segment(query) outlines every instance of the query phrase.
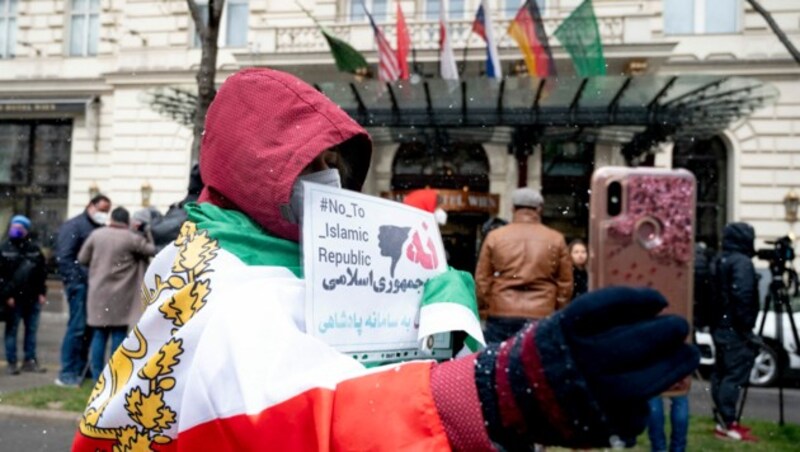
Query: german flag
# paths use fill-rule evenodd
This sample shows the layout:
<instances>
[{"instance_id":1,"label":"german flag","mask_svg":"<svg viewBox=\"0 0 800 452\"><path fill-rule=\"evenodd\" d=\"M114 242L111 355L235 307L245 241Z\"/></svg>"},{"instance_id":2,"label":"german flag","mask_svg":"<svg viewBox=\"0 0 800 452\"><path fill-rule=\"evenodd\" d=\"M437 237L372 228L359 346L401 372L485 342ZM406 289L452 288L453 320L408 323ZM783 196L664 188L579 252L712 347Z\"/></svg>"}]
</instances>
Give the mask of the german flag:
<instances>
[{"instance_id":1,"label":"german flag","mask_svg":"<svg viewBox=\"0 0 800 452\"><path fill-rule=\"evenodd\" d=\"M538 6L535 0L527 0L518 12L509 27L508 33L517 43L523 54L529 75L539 77L553 76L556 74L554 61L544 28Z\"/></svg>"}]
</instances>

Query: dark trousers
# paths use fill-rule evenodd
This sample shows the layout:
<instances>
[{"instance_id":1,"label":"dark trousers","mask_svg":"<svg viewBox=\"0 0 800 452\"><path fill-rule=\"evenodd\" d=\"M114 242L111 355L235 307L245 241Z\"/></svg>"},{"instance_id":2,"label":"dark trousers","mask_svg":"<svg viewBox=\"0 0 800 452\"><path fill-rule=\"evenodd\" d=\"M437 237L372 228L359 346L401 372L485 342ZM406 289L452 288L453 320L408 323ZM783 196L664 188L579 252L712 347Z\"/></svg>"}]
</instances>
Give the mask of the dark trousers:
<instances>
[{"instance_id":1,"label":"dark trousers","mask_svg":"<svg viewBox=\"0 0 800 452\"><path fill-rule=\"evenodd\" d=\"M86 319L86 308L87 286L83 284L75 284L64 287L69 307L69 317L61 351L61 370L59 378L68 383L79 383L82 379L87 366L87 361L90 337L87 330Z\"/></svg>"},{"instance_id":2,"label":"dark trousers","mask_svg":"<svg viewBox=\"0 0 800 452\"><path fill-rule=\"evenodd\" d=\"M485 323L484 336L487 343L498 343L506 340L513 336L527 324L530 319L513 317L488 317Z\"/></svg>"},{"instance_id":3,"label":"dark trousers","mask_svg":"<svg viewBox=\"0 0 800 452\"><path fill-rule=\"evenodd\" d=\"M736 411L742 388L748 380L756 354L756 349L752 342L748 340L746 336L731 329L723 328L713 331L713 337L715 348L715 364L711 378L711 393L718 412L724 422L728 424L736 420Z\"/></svg>"},{"instance_id":4,"label":"dark trousers","mask_svg":"<svg viewBox=\"0 0 800 452\"><path fill-rule=\"evenodd\" d=\"M6 360L11 364L17 362L17 339L20 322L24 324L25 329L23 347L25 361L36 360L36 336L38 328L41 306L37 300L16 300L16 305L8 314L5 327L5 335L4 339L6 352Z\"/></svg>"}]
</instances>

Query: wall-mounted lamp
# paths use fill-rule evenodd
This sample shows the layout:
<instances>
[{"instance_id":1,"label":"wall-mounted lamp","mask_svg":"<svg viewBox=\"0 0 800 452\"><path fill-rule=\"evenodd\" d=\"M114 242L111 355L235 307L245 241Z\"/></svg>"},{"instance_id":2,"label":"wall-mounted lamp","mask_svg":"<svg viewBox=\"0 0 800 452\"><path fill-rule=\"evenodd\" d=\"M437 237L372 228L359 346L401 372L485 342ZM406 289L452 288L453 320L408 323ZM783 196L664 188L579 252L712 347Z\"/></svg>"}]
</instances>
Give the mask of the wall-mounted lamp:
<instances>
[{"instance_id":1,"label":"wall-mounted lamp","mask_svg":"<svg viewBox=\"0 0 800 452\"><path fill-rule=\"evenodd\" d=\"M88 191L90 199L91 199L100 194L100 189L96 182L97 181L93 181L91 185L89 186Z\"/></svg>"},{"instance_id":2,"label":"wall-mounted lamp","mask_svg":"<svg viewBox=\"0 0 800 452\"><path fill-rule=\"evenodd\" d=\"M151 207L151 200L153 189L149 182L144 182L141 187L141 205L144 207Z\"/></svg>"},{"instance_id":3,"label":"wall-mounted lamp","mask_svg":"<svg viewBox=\"0 0 800 452\"><path fill-rule=\"evenodd\" d=\"M787 194L783 199L783 203L785 210L785 217L786 221L790 223L794 223L798 221L798 209L800 206L800 195L792 189Z\"/></svg>"}]
</instances>

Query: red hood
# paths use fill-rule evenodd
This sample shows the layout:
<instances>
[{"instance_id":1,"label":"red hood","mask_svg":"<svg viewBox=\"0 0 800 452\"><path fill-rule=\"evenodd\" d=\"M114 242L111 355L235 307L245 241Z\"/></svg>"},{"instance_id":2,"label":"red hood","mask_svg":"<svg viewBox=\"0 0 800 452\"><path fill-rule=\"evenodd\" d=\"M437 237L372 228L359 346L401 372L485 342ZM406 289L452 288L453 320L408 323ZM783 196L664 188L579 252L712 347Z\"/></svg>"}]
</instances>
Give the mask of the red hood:
<instances>
[{"instance_id":1,"label":"red hood","mask_svg":"<svg viewBox=\"0 0 800 452\"><path fill-rule=\"evenodd\" d=\"M340 145L341 152L352 168L352 175L344 182L345 188L360 190L369 167L371 152L371 142L367 133L339 107L315 89L292 75L270 69L247 69L234 74L224 82L209 109L201 149L200 168L205 187L198 201L212 203L218 206L243 212L273 235L298 242L299 226L288 222L281 214L281 205L288 204L292 186L301 171L323 151L335 145Z\"/></svg>"}]
</instances>

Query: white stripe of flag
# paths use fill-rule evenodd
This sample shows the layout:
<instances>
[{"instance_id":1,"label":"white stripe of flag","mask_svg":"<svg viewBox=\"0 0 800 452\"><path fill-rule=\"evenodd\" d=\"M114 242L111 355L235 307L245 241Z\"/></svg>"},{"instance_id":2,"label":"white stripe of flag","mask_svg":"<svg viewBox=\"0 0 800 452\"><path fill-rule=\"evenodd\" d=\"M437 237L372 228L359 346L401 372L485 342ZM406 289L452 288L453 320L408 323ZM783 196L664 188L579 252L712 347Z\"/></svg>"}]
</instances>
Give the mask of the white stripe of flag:
<instances>
[{"instance_id":1,"label":"white stripe of flag","mask_svg":"<svg viewBox=\"0 0 800 452\"><path fill-rule=\"evenodd\" d=\"M400 74L400 69L396 54L382 32L377 26L366 5L362 3L365 12L368 17L374 32L378 47L379 61L379 68L378 72L379 80L384 81L395 81L399 80Z\"/></svg>"}]
</instances>

